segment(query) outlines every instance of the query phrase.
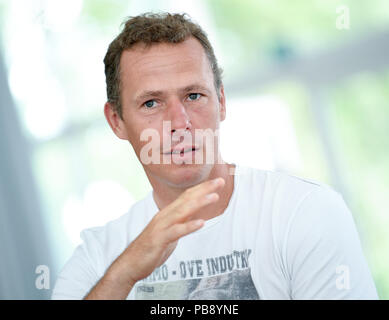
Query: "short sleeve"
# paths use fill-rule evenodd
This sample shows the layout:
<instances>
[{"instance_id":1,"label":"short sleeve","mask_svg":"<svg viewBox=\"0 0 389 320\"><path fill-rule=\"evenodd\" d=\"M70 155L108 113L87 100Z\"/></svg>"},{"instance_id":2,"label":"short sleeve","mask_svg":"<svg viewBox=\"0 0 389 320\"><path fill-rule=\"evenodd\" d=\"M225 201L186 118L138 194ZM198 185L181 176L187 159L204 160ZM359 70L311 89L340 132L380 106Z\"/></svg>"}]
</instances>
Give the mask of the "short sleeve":
<instances>
[{"instance_id":1,"label":"short sleeve","mask_svg":"<svg viewBox=\"0 0 389 320\"><path fill-rule=\"evenodd\" d=\"M96 269L99 258L98 245L97 241L94 237L92 232L88 230L81 231L81 237L83 241L74 251L70 259L68 260L58 276L52 295L52 300L80 300L84 298L94 286L99 279Z\"/></svg>"},{"instance_id":2,"label":"short sleeve","mask_svg":"<svg viewBox=\"0 0 389 320\"><path fill-rule=\"evenodd\" d=\"M365 259L355 224L351 213L340 194L328 187L320 187L310 193L304 200L291 218L285 240L284 253L290 284L290 295L292 299L321 299L325 300L336 299L378 299L376 289L367 263Z\"/></svg>"}]
</instances>

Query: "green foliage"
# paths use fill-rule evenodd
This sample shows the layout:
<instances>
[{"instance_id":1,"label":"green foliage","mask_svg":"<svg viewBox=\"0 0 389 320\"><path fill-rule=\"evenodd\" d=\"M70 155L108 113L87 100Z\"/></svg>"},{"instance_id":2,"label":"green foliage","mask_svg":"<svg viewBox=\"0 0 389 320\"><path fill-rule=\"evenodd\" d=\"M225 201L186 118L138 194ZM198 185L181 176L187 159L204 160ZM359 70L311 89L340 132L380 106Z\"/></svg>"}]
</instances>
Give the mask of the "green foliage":
<instances>
[{"instance_id":1,"label":"green foliage","mask_svg":"<svg viewBox=\"0 0 389 320\"><path fill-rule=\"evenodd\" d=\"M389 192L389 103L389 72L379 74L363 73L355 76L334 89L333 94L332 117L338 142L341 147L343 160L347 168L346 176L352 193L361 227L364 235L365 251L371 266L378 290L381 298L387 298L389 294L389 281L387 274L389 243L387 233L389 222L387 199Z\"/></svg>"},{"instance_id":2,"label":"green foliage","mask_svg":"<svg viewBox=\"0 0 389 320\"><path fill-rule=\"evenodd\" d=\"M63 205L72 193L82 193L90 182L108 179L115 180L127 189L136 200L144 196L149 187L141 166L127 143L121 145L108 129L96 124L103 115L99 104L91 97L97 95L90 88L98 88L96 72L89 80L90 73L85 66L93 54L102 57L109 42L119 31L121 22L129 15L129 1L95 0L83 0L83 6L76 33L62 38L60 34L50 33L51 41L47 41L52 71L60 81L69 106L70 121L79 131L57 137L53 141L43 142L35 150L34 168L46 209L59 250L61 242L66 243L64 231L60 228ZM373 31L389 27L389 6L387 0L356 1L352 0L298 0L294 1L278 0L207 0L207 7L219 42L227 78L232 79L247 70L256 70L253 66L265 68L302 53L319 52L334 47ZM365 251L381 298L387 299L389 295L389 278L387 274L389 259L389 240L387 229L389 222L387 199L389 191L389 72L376 73L360 73L341 83L335 83L329 97L330 119L340 159L345 169L342 173L352 197L352 210L361 232ZM304 165L302 171L295 174L330 184L330 174L321 143L310 109L308 90L297 80L284 81L276 78L267 88L261 88L260 92L279 96L289 105ZM336 28L337 9L338 5L347 5L350 11L350 29L344 32ZM7 29L5 18L11 6L11 1L0 0L0 29L13 31L12 27ZM149 1L157 10L162 1ZM102 58L100 58L98 67L103 78ZM54 47L67 41L64 47ZM87 89L87 81L93 85ZM66 52L62 56L57 52Z\"/></svg>"},{"instance_id":3,"label":"green foliage","mask_svg":"<svg viewBox=\"0 0 389 320\"><path fill-rule=\"evenodd\" d=\"M120 23L124 20L125 16L123 14L129 6L130 1L123 1L101 0L84 0L83 4L82 19L91 24L95 30L104 31L111 30L113 29L118 31Z\"/></svg>"}]
</instances>

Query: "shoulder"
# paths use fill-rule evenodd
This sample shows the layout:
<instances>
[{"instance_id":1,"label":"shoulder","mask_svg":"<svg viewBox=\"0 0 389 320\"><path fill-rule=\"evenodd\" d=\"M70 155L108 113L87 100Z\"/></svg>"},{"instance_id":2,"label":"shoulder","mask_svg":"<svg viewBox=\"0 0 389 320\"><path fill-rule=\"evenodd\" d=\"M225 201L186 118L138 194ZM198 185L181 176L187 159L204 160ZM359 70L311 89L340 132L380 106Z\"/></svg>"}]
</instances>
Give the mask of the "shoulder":
<instances>
[{"instance_id":1,"label":"shoulder","mask_svg":"<svg viewBox=\"0 0 389 320\"><path fill-rule=\"evenodd\" d=\"M272 175L276 185L274 192L274 202L276 214L279 218L278 222L283 226L282 234L286 234L292 226L303 225L305 226L310 223L317 222L323 223L325 221L331 220L333 215L340 212L345 213L346 209L342 195L330 186L324 183L309 179L296 176L285 173L276 173Z\"/></svg>"},{"instance_id":2,"label":"shoulder","mask_svg":"<svg viewBox=\"0 0 389 320\"><path fill-rule=\"evenodd\" d=\"M292 214L303 203L308 199L312 197L320 198L321 199L342 197L341 194L328 184L315 180L293 175L285 172L267 171L263 171L266 175L266 182L265 187L269 197L275 206L275 207L286 210L288 216Z\"/></svg>"},{"instance_id":3,"label":"shoulder","mask_svg":"<svg viewBox=\"0 0 389 320\"><path fill-rule=\"evenodd\" d=\"M337 193L332 187L322 182L316 180L310 179L304 177L293 175L289 173L283 172L266 171L268 178L268 182L270 187L272 187L275 193L275 197L282 197L286 201L287 199L300 201L311 193L313 192L332 193Z\"/></svg>"},{"instance_id":4,"label":"shoulder","mask_svg":"<svg viewBox=\"0 0 389 320\"><path fill-rule=\"evenodd\" d=\"M297 227L301 225L306 225L307 221L333 220L331 216L340 211L344 213L347 209L340 193L336 191L330 186L324 183L283 172L247 168L243 170L246 174L242 175L246 185L250 186L253 199L261 199L256 201L260 201L261 210L260 217L262 229L267 234L271 235L276 246L282 247L286 235L292 226Z\"/></svg>"},{"instance_id":5,"label":"shoulder","mask_svg":"<svg viewBox=\"0 0 389 320\"><path fill-rule=\"evenodd\" d=\"M110 221L102 226L93 227L82 230L80 234L82 245L89 256L101 261L103 269L113 261L143 229L150 217L148 214L148 196L143 199L135 202L127 212L118 218Z\"/></svg>"},{"instance_id":6,"label":"shoulder","mask_svg":"<svg viewBox=\"0 0 389 320\"><path fill-rule=\"evenodd\" d=\"M258 195L262 195L262 200L265 207L271 209L272 213L287 218L294 214L298 207L305 201L311 197L315 197L321 199L343 197L330 186L324 183L315 180L297 176L285 172L256 169L257 168L241 167L238 172L242 184L250 188L252 193Z\"/></svg>"},{"instance_id":7,"label":"shoulder","mask_svg":"<svg viewBox=\"0 0 389 320\"><path fill-rule=\"evenodd\" d=\"M282 171L278 171L266 170L250 167L242 166L238 166L235 172L235 174L240 176L246 183L256 181L260 181L266 183L266 188L271 189L274 191L280 191L284 190L291 191L296 191L292 193L304 192L308 190L314 189L318 187L327 188L331 189L332 188L328 185L319 181L299 176L294 175L290 173Z\"/></svg>"},{"instance_id":8,"label":"shoulder","mask_svg":"<svg viewBox=\"0 0 389 320\"><path fill-rule=\"evenodd\" d=\"M52 299L81 299L101 277L116 258L142 229L144 221L148 220L147 213L147 197L132 205L128 212L116 219L109 222L102 226L95 227L84 229L80 234L82 241L76 248L71 256L62 269L59 275L53 292Z\"/></svg>"}]
</instances>

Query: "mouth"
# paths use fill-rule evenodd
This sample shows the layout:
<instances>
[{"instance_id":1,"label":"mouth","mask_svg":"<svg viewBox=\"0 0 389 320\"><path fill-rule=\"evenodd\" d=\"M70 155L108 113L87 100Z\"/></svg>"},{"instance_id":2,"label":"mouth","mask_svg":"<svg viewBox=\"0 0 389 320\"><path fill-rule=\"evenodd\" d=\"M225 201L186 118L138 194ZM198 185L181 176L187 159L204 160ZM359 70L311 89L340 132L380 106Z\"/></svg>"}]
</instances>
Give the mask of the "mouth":
<instances>
[{"instance_id":1,"label":"mouth","mask_svg":"<svg viewBox=\"0 0 389 320\"><path fill-rule=\"evenodd\" d=\"M168 152L163 153L166 155L181 154L181 155L187 153L197 151L199 148L195 146L190 146L186 147L182 147L178 148L177 147Z\"/></svg>"}]
</instances>

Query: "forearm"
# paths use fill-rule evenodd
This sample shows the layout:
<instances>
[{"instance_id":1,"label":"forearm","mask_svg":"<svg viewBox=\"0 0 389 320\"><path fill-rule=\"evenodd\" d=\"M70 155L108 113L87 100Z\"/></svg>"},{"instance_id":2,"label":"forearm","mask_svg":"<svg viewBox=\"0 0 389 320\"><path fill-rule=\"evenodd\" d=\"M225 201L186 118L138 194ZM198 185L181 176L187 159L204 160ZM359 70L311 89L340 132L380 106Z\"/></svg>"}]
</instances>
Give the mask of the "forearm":
<instances>
[{"instance_id":1,"label":"forearm","mask_svg":"<svg viewBox=\"0 0 389 320\"><path fill-rule=\"evenodd\" d=\"M219 197L215 190L225 185L225 181L221 178L216 179L207 181L188 189L179 196L176 200L156 214L139 236L135 239L113 263L102 278L84 299L125 299L128 295L137 281L144 279L152 273L155 268L161 266L169 257L175 249L180 238L201 228L204 224L204 219L189 219L203 207L218 201Z\"/></svg>"},{"instance_id":2,"label":"forearm","mask_svg":"<svg viewBox=\"0 0 389 320\"><path fill-rule=\"evenodd\" d=\"M124 300L128 295L132 289L135 283L131 278L128 273L128 268L126 268L126 265L120 256L118 259L114 261L105 274L86 296L83 298L86 300Z\"/></svg>"}]
</instances>

